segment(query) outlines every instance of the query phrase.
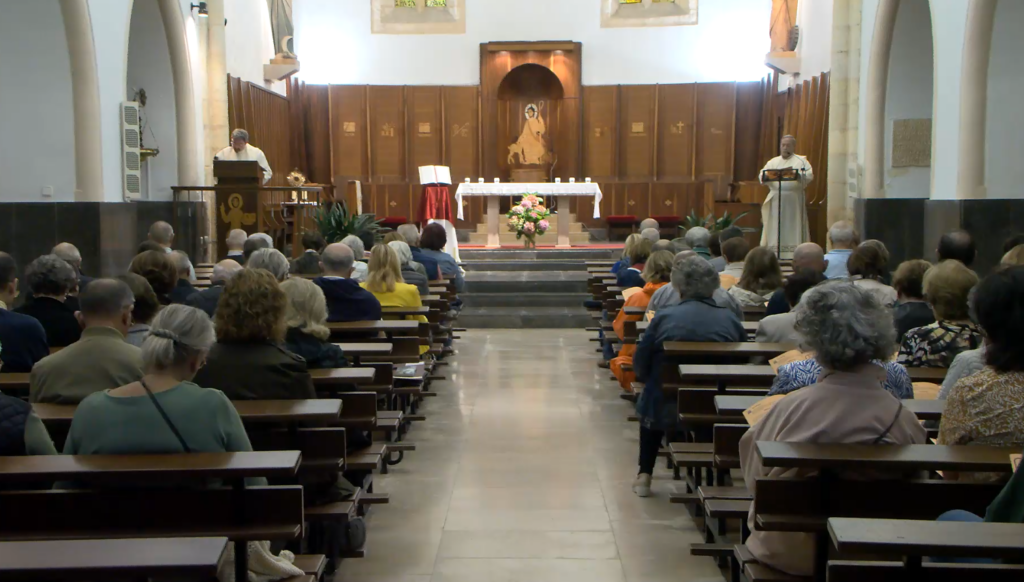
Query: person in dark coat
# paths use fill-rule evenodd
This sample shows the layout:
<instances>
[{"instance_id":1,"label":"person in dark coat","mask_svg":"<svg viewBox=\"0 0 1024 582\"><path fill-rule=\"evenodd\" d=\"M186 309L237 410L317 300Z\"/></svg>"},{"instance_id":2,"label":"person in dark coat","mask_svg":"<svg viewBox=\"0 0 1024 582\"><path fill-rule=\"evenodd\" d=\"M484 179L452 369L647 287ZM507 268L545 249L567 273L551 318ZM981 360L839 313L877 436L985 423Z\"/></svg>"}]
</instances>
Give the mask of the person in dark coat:
<instances>
[{"instance_id":1,"label":"person in dark coat","mask_svg":"<svg viewBox=\"0 0 1024 582\"><path fill-rule=\"evenodd\" d=\"M340 347L330 342L330 332L326 325L327 310L325 298L321 288L311 281L301 278L291 278L280 284L288 299L286 322L288 327L285 338L285 344L288 350L304 358L309 369L346 367L348 362Z\"/></svg>"},{"instance_id":2,"label":"person in dark coat","mask_svg":"<svg viewBox=\"0 0 1024 582\"><path fill-rule=\"evenodd\" d=\"M243 269L226 284L215 316L217 342L208 353L205 366L197 373L193 381L200 386L219 389L232 400L283 399L313 399L317 397L305 360L284 347L287 298L273 275L261 269Z\"/></svg>"},{"instance_id":3,"label":"person in dark coat","mask_svg":"<svg viewBox=\"0 0 1024 582\"><path fill-rule=\"evenodd\" d=\"M175 287L171 291L168 296L172 304L185 304L188 298L196 292L196 288L194 287L189 279L189 273L191 269L191 263L187 254L181 251L172 251L171 256L177 269L178 277Z\"/></svg>"},{"instance_id":4,"label":"person in dark coat","mask_svg":"<svg viewBox=\"0 0 1024 582\"><path fill-rule=\"evenodd\" d=\"M651 321L636 350L633 365L637 380L644 382L645 386L636 406L640 422L639 472L633 486L634 493L641 497L649 496L654 466L665 430L674 427L678 415L676 400L664 397L661 384L664 355L663 343L668 341L715 342L746 342L746 333L738 317L730 309L719 306L712 297L721 284L715 267L698 255L691 255L674 262L671 280L681 299L681 304L660 309Z\"/></svg>"},{"instance_id":5,"label":"person in dark coat","mask_svg":"<svg viewBox=\"0 0 1024 582\"><path fill-rule=\"evenodd\" d=\"M415 224L406 224L399 227L397 231L404 239L409 246L414 261L423 265L429 281L435 281L441 278L439 262L434 258L425 254L420 247L420 234L419 230Z\"/></svg>"},{"instance_id":6,"label":"person in dark coat","mask_svg":"<svg viewBox=\"0 0 1024 582\"><path fill-rule=\"evenodd\" d=\"M46 334L41 323L33 317L9 310L18 294L17 264L8 253L0 252L0 350L0 355L5 365L4 371L14 373L29 373L35 363L49 355L49 350Z\"/></svg>"},{"instance_id":7,"label":"person in dark coat","mask_svg":"<svg viewBox=\"0 0 1024 582\"><path fill-rule=\"evenodd\" d=\"M620 270L617 275L616 280L617 286L624 288L638 287L642 287L646 284L641 275L645 264L652 251L652 243L646 239L642 239L632 250L629 258L632 263L629 267Z\"/></svg>"},{"instance_id":8,"label":"person in dark coat","mask_svg":"<svg viewBox=\"0 0 1024 582\"><path fill-rule=\"evenodd\" d=\"M904 337L909 330L935 323L936 319L933 310L924 297L923 282L925 274L932 266L928 261L917 259L903 262L898 267L893 278L893 287L897 292L898 297L897 304L894 309L894 323L897 334L896 342L902 343Z\"/></svg>"},{"instance_id":9,"label":"person in dark coat","mask_svg":"<svg viewBox=\"0 0 1024 582\"><path fill-rule=\"evenodd\" d=\"M304 251L301 256L291 261L290 270L290 274L295 275L321 275L320 258L320 254L326 245L324 237L317 231L306 231L301 238Z\"/></svg>"},{"instance_id":10,"label":"person in dark coat","mask_svg":"<svg viewBox=\"0 0 1024 582\"><path fill-rule=\"evenodd\" d=\"M195 292L186 301L187 305L201 309L213 318L226 283L244 267L235 260L228 258L216 264L211 277L211 287Z\"/></svg>"},{"instance_id":11,"label":"person in dark coat","mask_svg":"<svg viewBox=\"0 0 1024 582\"><path fill-rule=\"evenodd\" d=\"M380 320L382 315L381 303L368 291L360 287L359 283L350 278L354 268L355 259L352 249L341 243L334 243L326 247L321 257L321 261L324 275L313 280L316 285L320 287L325 296L328 313L327 321L332 322Z\"/></svg>"},{"instance_id":12,"label":"person in dark coat","mask_svg":"<svg viewBox=\"0 0 1024 582\"><path fill-rule=\"evenodd\" d=\"M55 255L50 254L41 256L28 265L26 274L27 282L33 296L32 300L16 310L16 312L33 317L41 323L44 330L50 347L65 347L77 341L81 335L81 326L72 308L65 304L69 294L77 288L77 275L72 267L67 262Z\"/></svg>"}]
</instances>

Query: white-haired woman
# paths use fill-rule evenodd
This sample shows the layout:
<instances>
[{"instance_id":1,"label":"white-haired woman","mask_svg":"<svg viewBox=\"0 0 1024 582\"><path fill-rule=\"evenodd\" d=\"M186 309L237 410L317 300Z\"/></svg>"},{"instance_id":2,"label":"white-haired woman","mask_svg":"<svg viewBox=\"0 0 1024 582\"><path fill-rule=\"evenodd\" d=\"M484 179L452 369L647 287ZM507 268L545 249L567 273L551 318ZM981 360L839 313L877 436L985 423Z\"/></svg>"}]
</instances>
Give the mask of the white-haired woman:
<instances>
[{"instance_id":1,"label":"white-haired woman","mask_svg":"<svg viewBox=\"0 0 1024 582\"><path fill-rule=\"evenodd\" d=\"M340 347L328 341L330 336L330 331L326 326L327 312L325 296L319 286L309 280L296 277L285 281L279 286L288 298L286 314L287 331L285 337L285 347L292 353L304 358L308 369L347 367L348 363Z\"/></svg>"},{"instance_id":2,"label":"white-haired woman","mask_svg":"<svg viewBox=\"0 0 1024 582\"><path fill-rule=\"evenodd\" d=\"M420 295L430 295L428 279L425 272L421 273L416 269L412 260L412 253L408 244L402 241L395 240L386 244L395 251L400 263L402 277L406 283L413 285L416 287Z\"/></svg>"},{"instance_id":3,"label":"white-haired woman","mask_svg":"<svg viewBox=\"0 0 1024 582\"><path fill-rule=\"evenodd\" d=\"M868 290L848 281L832 281L816 286L805 293L796 308L795 328L802 338L801 345L816 354L815 358L823 369L817 383L791 393L777 402L761 421L749 430L740 441L740 459L746 485L754 492L757 478L783 476L791 478L812 476L813 471L765 468L754 446L760 441L868 444L922 444L926 442L926 432L914 414L883 387L887 371L876 363L890 359L895 349L895 333L891 309L885 306ZM754 515L752 510L748 519L752 532L745 545L762 563L796 576L811 576L814 568L814 534L754 531Z\"/></svg>"},{"instance_id":4,"label":"white-haired woman","mask_svg":"<svg viewBox=\"0 0 1024 582\"><path fill-rule=\"evenodd\" d=\"M369 270L365 258L366 253L363 241L357 235L348 235L339 242L349 247L352 251L355 259L354 270L350 278L361 283L367 280Z\"/></svg>"},{"instance_id":5,"label":"white-haired woman","mask_svg":"<svg viewBox=\"0 0 1024 582\"><path fill-rule=\"evenodd\" d=\"M665 431L675 427L677 415L676 400L664 397L661 384L664 355L663 343L668 341L727 342L746 341L746 334L739 319L732 310L718 305L713 298L715 291L721 286L717 270L707 260L694 253L674 262L671 273L671 282L682 300L678 305L659 309L637 347L633 362L634 371L638 380L644 382L645 386L636 406L640 422L639 470L632 489L640 498L650 495L653 470Z\"/></svg>"},{"instance_id":6,"label":"white-haired woman","mask_svg":"<svg viewBox=\"0 0 1024 582\"><path fill-rule=\"evenodd\" d=\"M282 282L288 278L290 273L290 264L287 258L278 250L271 248L264 248L253 252L246 263L246 268L255 269L263 269L269 272L276 278L278 282Z\"/></svg>"}]
</instances>

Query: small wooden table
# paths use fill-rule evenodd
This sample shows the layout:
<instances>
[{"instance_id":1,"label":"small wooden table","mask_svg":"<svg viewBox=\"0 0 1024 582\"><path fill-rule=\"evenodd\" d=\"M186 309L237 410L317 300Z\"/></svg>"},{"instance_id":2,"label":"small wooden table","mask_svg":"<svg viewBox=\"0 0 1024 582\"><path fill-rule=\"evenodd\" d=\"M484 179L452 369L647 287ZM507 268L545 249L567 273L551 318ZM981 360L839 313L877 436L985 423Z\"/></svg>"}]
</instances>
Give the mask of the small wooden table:
<instances>
[{"instance_id":1,"label":"small wooden table","mask_svg":"<svg viewBox=\"0 0 1024 582\"><path fill-rule=\"evenodd\" d=\"M11 542L0 543L0 579L9 582L40 582L88 580L116 580L131 581L156 577L160 578L214 581L228 543L227 537L205 537L201 538L160 538Z\"/></svg>"}]
</instances>

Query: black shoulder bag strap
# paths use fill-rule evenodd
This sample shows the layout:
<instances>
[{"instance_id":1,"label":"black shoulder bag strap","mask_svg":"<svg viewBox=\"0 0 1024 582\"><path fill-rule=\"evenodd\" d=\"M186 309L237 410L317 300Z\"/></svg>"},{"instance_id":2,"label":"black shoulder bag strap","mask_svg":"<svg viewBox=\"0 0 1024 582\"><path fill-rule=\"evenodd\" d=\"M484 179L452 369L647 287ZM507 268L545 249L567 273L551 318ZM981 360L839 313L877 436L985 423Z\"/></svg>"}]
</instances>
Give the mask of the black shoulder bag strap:
<instances>
[{"instance_id":1,"label":"black shoulder bag strap","mask_svg":"<svg viewBox=\"0 0 1024 582\"><path fill-rule=\"evenodd\" d=\"M871 444L878 444L882 442L885 437L887 437L890 432L895 425L899 418L903 409L902 401L899 401L899 405L895 415L893 419L888 426Z\"/></svg>"},{"instance_id":2,"label":"black shoulder bag strap","mask_svg":"<svg viewBox=\"0 0 1024 582\"><path fill-rule=\"evenodd\" d=\"M144 379L140 379L140 383L144 389L159 413L167 425L176 437L186 453L191 453L192 451L180 433L158 401L155 396L147 385Z\"/></svg>"}]
</instances>

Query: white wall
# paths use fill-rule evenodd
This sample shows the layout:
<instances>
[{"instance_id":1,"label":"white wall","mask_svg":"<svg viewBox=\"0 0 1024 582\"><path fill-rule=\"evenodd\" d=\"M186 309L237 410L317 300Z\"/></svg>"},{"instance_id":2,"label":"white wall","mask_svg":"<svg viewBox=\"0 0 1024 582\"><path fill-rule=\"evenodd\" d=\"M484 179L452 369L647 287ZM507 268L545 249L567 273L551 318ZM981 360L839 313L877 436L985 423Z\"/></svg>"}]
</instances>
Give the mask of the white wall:
<instances>
[{"instance_id":1,"label":"white wall","mask_svg":"<svg viewBox=\"0 0 1024 582\"><path fill-rule=\"evenodd\" d=\"M55 2L6 2L0 10L0 144L0 201L73 201L75 185L74 130L71 71L64 26L59 4ZM53 198L42 198L41 193L43 186L53 186Z\"/></svg>"},{"instance_id":2,"label":"white wall","mask_svg":"<svg viewBox=\"0 0 1024 582\"><path fill-rule=\"evenodd\" d=\"M800 29L800 37L797 47L797 52L801 60L800 67L800 80L806 80L811 78L831 69L833 0L803 0L798 4L797 23Z\"/></svg>"},{"instance_id":3,"label":"white wall","mask_svg":"<svg viewBox=\"0 0 1024 582\"><path fill-rule=\"evenodd\" d=\"M762 62L770 47L769 28L771 4L769 0L705 0L699 3L699 25L637 28L600 28L600 3L596 0L472 0L466 3L466 35L375 35L370 33L370 0L305 0L294 3L295 47L301 62L300 78L311 83L418 85L471 85L479 83L479 44L491 41L571 40L583 43L583 83L587 85L673 83L760 80L768 71Z\"/></svg>"},{"instance_id":4,"label":"white wall","mask_svg":"<svg viewBox=\"0 0 1024 582\"><path fill-rule=\"evenodd\" d=\"M1024 198L1024 165L1020 154L1024 151L1024 117L1021 110L1021 100L1024 93L1024 38L1021 32L1024 21L1024 2L1002 0L997 4L990 59L986 129L986 182L988 198Z\"/></svg>"},{"instance_id":5,"label":"white wall","mask_svg":"<svg viewBox=\"0 0 1024 582\"><path fill-rule=\"evenodd\" d=\"M228 22L225 32L226 50L226 66L229 74L278 92L284 95L286 84L282 81L269 83L264 80L263 65L268 63L275 55L269 10L266 0L224 0L226 18ZM304 60L300 58L300 64L304 66Z\"/></svg>"},{"instance_id":6,"label":"white wall","mask_svg":"<svg viewBox=\"0 0 1024 582\"><path fill-rule=\"evenodd\" d=\"M156 0L136 0L131 15L125 100L132 100L137 89L145 89L147 96L147 104L144 110L146 128L142 136L143 144L149 148L158 147L160 152L157 156L150 158L144 163L143 198L151 200L172 200L171 186L177 185L177 142L174 86L168 47L163 23Z\"/></svg>"},{"instance_id":7,"label":"white wall","mask_svg":"<svg viewBox=\"0 0 1024 582\"><path fill-rule=\"evenodd\" d=\"M933 73L932 40L928 0L902 0L897 15L890 61L885 114L885 168L884 179L886 196L890 198L928 198L930 193L931 169L927 167L892 167L892 146L893 120L932 118Z\"/></svg>"}]
</instances>

